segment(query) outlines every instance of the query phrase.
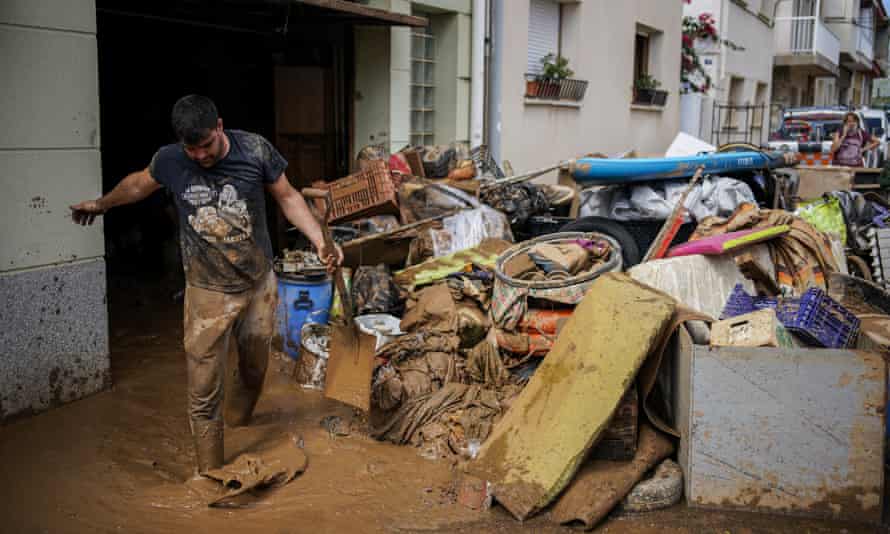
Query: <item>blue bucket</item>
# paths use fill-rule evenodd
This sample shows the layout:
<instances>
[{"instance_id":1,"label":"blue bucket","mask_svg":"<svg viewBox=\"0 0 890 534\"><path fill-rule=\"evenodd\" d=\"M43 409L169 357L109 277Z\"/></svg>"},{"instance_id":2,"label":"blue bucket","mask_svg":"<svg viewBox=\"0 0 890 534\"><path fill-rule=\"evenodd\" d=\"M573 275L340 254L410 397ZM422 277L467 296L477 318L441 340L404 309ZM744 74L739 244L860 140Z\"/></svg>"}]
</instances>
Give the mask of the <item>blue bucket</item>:
<instances>
[{"instance_id":1,"label":"blue bucket","mask_svg":"<svg viewBox=\"0 0 890 534\"><path fill-rule=\"evenodd\" d=\"M293 359L299 359L300 341L302 326L306 323L327 324L332 301L333 289L330 277L316 279L278 274L278 301L277 320L279 329L283 342L285 353Z\"/></svg>"}]
</instances>

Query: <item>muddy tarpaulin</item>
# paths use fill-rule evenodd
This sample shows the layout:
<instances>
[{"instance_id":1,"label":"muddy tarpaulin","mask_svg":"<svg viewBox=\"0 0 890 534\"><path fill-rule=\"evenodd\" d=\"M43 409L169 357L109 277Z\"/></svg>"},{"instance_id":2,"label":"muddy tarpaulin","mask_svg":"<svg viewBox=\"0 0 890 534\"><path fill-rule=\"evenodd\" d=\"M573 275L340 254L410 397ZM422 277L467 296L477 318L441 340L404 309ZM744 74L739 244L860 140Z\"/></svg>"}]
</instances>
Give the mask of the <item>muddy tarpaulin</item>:
<instances>
[{"instance_id":1,"label":"muddy tarpaulin","mask_svg":"<svg viewBox=\"0 0 890 534\"><path fill-rule=\"evenodd\" d=\"M564 493L559 497L550 513L550 518L555 522L562 524L581 522L587 531L592 529L618 504L625 498L646 473L674 451L674 446L670 439L646 424L642 424L640 429L639 444L637 452L632 461L590 460L581 468Z\"/></svg>"},{"instance_id":2,"label":"muddy tarpaulin","mask_svg":"<svg viewBox=\"0 0 890 534\"><path fill-rule=\"evenodd\" d=\"M523 520L550 503L569 483L587 453L600 437L619 402L652 349L661 344L663 332L674 316L676 303L671 297L638 283L624 274L608 273L596 280L563 329L550 352L481 449L477 458L470 466L471 473L492 483L492 495L518 519Z\"/></svg>"},{"instance_id":3,"label":"muddy tarpaulin","mask_svg":"<svg viewBox=\"0 0 890 534\"><path fill-rule=\"evenodd\" d=\"M288 436L280 440L273 445L256 453L247 453L240 455L232 462L218 469L207 471L206 476L220 482L224 490L209 501L208 506L230 506L235 504L235 498L253 490L273 488L285 485L306 469L308 461L304 451L298 447L293 436Z\"/></svg>"}]
</instances>

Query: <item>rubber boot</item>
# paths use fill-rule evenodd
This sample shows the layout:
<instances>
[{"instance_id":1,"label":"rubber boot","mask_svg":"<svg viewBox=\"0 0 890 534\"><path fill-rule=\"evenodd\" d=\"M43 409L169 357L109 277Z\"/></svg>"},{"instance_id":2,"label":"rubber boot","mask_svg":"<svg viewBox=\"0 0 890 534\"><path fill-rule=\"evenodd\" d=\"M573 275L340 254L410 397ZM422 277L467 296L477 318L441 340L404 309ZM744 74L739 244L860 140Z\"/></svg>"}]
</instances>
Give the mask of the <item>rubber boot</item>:
<instances>
[{"instance_id":1,"label":"rubber boot","mask_svg":"<svg viewBox=\"0 0 890 534\"><path fill-rule=\"evenodd\" d=\"M223 420L198 420L192 422L192 430L197 460L198 472L201 476L210 470L220 468L223 464L224 451L223 428Z\"/></svg>"},{"instance_id":2,"label":"rubber boot","mask_svg":"<svg viewBox=\"0 0 890 534\"><path fill-rule=\"evenodd\" d=\"M224 418L227 425L231 427L237 427L246 426L250 424L254 410L261 392L261 388L251 388L240 383L229 391L224 406Z\"/></svg>"}]
</instances>

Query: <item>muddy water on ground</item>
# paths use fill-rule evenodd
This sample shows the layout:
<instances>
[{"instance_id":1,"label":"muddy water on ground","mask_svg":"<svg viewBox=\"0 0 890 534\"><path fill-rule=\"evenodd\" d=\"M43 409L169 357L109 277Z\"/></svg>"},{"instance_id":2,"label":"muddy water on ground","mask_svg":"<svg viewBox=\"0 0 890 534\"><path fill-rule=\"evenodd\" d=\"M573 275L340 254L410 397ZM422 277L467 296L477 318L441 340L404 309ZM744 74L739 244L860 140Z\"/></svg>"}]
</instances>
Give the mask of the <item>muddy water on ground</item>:
<instances>
[{"instance_id":1,"label":"muddy water on ground","mask_svg":"<svg viewBox=\"0 0 890 534\"><path fill-rule=\"evenodd\" d=\"M379 443L356 433L346 437L332 437L318 424L325 415L338 415L350 421L352 410L294 386L289 377L293 365L286 359L276 359L270 364L266 389L251 426L226 430L226 454L229 461L242 451L254 449L289 433L302 437L309 463L306 472L284 487L266 493L250 507L242 509L207 509L181 483L192 475L194 463L185 410L185 367L181 345L181 311L174 305L155 310L129 310L126 316L138 319L138 326L115 321L112 326L113 390L0 428L2 532L240 532L419 532L428 531L471 532L568 532L547 522L546 514L520 525L499 508L477 513L453 503L451 464L422 459L414 449ZM733 532L874 532L874 528L746 514L705 513L678 507L642 517L613 519L602 527L602 532Z\"/></svg>"}]
</instances>

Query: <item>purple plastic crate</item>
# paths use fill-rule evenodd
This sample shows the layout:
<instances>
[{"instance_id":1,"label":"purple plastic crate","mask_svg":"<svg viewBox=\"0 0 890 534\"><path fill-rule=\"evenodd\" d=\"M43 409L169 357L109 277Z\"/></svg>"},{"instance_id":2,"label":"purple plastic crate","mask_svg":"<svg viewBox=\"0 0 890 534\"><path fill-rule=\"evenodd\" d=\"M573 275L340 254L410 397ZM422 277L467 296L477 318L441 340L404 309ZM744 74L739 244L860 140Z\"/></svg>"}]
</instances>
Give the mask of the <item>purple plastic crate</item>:
<instances>
[{"instance_id":1,"label":"purple plastic crate","mask_svg":"<svg viewBox=\"0 0 890 534\"><path fill-rule=\"evenodd\" d=\"M733 317L761 309L768 308L774 309L779 320L787 329L797 334L807 342L829 348L846 348L854 341L859 330L860 320L853 314L818 288L810 288L799 298L788 298L776 299L748 295L740 283L733 290L721 315L721 319Z\"/></svg>"},{"instance_id":2,"label":"purple plastic crate","mask_svg":"<svg viewBox=\"0 0 890 534\"><path fill-rule=\"evenodd\" d=\"M777 303L777 299L750 295L745 291L742 284L737 284L732 291L722 312L720 318L721 320L745 314L765 308L775 308Z\"/></svg>"},{"instance_id":3,"label":"purple plastic crate","mask_svg":"<svg viewBox=\"0 0 890 534\"><path fill-rule=\"evenodd\" d=\"M778 304L776 310L777 316L785 327L811 342L830 348L846 348L854 341L860 326L860 320L854 315L820 289L811 287L798 299L782 299Z\"/></svg>"}]
</instances>

